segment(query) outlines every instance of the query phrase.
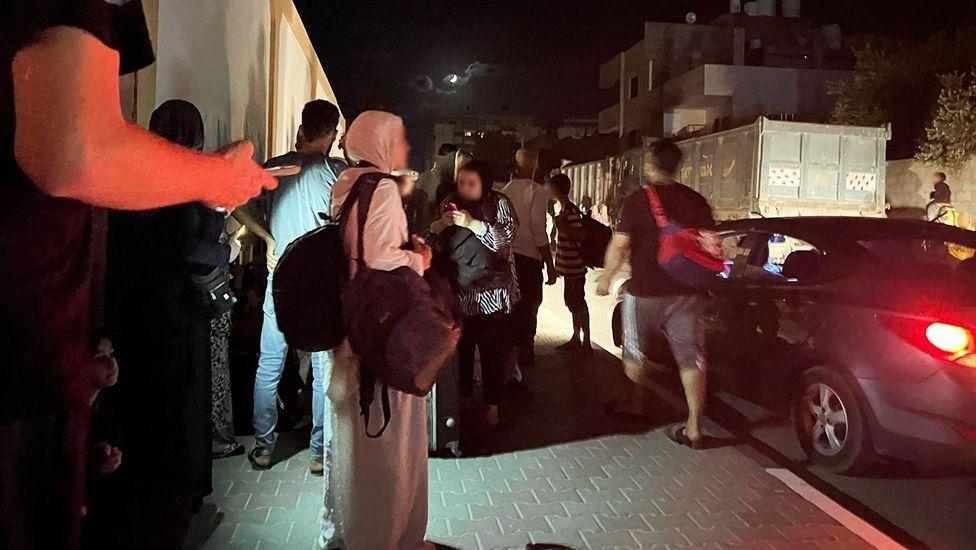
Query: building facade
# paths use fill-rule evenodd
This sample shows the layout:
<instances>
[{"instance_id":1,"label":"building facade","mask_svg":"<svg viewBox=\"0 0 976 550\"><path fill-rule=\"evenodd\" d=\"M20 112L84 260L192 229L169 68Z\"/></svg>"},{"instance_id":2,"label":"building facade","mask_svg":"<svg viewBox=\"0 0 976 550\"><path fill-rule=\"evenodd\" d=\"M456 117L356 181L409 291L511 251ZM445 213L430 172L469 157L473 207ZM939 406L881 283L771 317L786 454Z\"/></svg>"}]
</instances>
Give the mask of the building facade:
<instances>
[{"instance_id":1,"label":"building facade","mask_svg":"<svg viewBox=\"0 0 976 550\"><path fill-rule=\"evenodd\" d=\"M130 119L145 126L156 106L169 99L183 99L194 103L203 114L208 151L235 140L248 139L254 143L258 162L293 150L303 104L313 99L324 99L339 104L292 0L236 0L232 2L203 2L184 0L144 0L147 23L157 54L156 63L134 75L123 77L120 84L124 111ZM337 148L332 154L342 155Z\"/></svg>"},{"instance_id":2,"label":"building facade","mask_svg":"<svg viewBox=\"0 0 976 550\"><path fill-rule=\"evenodd\" d=\"M617 90L618 102L599 113L600 132L614 132L635 146L641 136L689 136L736 127L753 121L760 116L783 120L824 121L832 106L827 93L829 83L846 77L854 61L849 49L845 47L840 29L837 25L819 26L812 21L798 17L798 1L780 16L766 6L767 2L747 3L749 15L744 14L741 4L732 1L731 12L706 25L645 22L643 40L602 65L600 71L600 88Z\"/></svg>"}]
</instances>

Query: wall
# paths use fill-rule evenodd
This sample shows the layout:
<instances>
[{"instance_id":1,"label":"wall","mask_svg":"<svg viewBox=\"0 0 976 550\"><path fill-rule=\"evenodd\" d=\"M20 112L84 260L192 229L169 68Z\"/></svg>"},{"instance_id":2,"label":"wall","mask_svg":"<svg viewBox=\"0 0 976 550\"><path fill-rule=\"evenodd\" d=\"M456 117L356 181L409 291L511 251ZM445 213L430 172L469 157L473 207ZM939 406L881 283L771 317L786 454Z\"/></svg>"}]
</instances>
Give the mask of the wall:
<instances>
[{"instance_id":1,"label":"wall","mask_svg":"<svg viewBox=\"0 0 976 550\"><path fill-rule=\"evenodd\" d=\"M319 98L338 103L292 0L235 0L231 2L202 2L198 0L143 0L157 55L157 62L150 68L139 72L134 80L122 83L124 109L128 109L139 123L145 125L153 109L165 100L177 98L193 102L204 116L207 149L211 150L231 141L248 139L254 142L258 161L283 153L293 148L302 106L310 99ZM345 128L341 120L340 133Z\"/></svg>"},{"instance_id":2,"label":"wall","mask_svg":"<svg viewBox=\"0 0 976 550\"><path fill-rule=\"evenodd\" d=\"M947 172L947 181L952 191L953 204L959 211L976 215L976 159L971 160L960 170L953 172L940 167L917 162L912 159L888 161L886 172L886 199L891 208L889 216L896 217L924 218L924 206L929 202L929 194L932 190L931 174L936 171Z\"/></svg>"}]
</instances>

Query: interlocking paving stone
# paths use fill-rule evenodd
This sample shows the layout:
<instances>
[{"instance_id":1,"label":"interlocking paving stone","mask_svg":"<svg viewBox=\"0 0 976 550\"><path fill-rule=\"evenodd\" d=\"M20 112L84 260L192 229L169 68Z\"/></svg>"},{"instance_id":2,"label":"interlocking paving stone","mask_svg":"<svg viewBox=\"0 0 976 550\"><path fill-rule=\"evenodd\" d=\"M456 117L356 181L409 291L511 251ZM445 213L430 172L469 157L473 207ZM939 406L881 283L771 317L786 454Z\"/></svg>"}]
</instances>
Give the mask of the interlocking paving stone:
<instances>
[{"instance_id":1,"label":"interlocking paving stone","mask_svg":"<svg viewBox=\"0 0 976 550\"><path fill-rule=\"evenodd\" d=\"M520 517L524 518L545 517L568 517L569 515L562 503L551 503L547 504L517 504L516 507L519 513Z\"/></svg>"},{"instance_id":2,"label":"interlocking paving stone","mask_svg":"<svg viewBox=\"0 0 976 550\"><path fill-rule=\"evenodd\" d=\"M638 549L638 544L635 538L628 532L622 532L606 533L587 531L582 531L581 534L586 543L589 548L605 548L628 549Z\"/></svg>"},{"instance_id":3,"label":"interlocking paving stone","mask_svg":"<svg viewBox=\"0 0 976 550\"><path fill-rule=\"evenodd\" d=\"M531 541L527 532L522 532L503 535L493 535L478 533L477 538L479 543L479 547L486 550L495 550L524 549Z\"/></svg>"},{"instance_id":4,"label":"interlocking paving stone","mask_svg":"<svg viewBox=\"0 0 976 550\"><path fill-rule=\"evenodd\" d=\"M544 423L526 417L509 431L508 450L458 459L432 459L429 464L430 484L429 539L460 549L524 548L527 543L561 544L574 549L593 548L754 548L758 549L811 548L868 548L866 543L762 470L761 466L733 446L697 452L671 443L660 429L603 435L616 420L604 416L592 388L605 386L608 374L616 372L612 361L597 352L590 366L549 352L546 347L565 338L559 329L543 325L540 334L540 365L528 377L538 377L536 405L526 415L549 415ZM323 499L321 479L307 473L307 453L303 451L263 472L251 471L245 457L232 457L214 463L214 494L194 521L189 548L312 549L318 533ZM539 442L525 449L524 438Z\"/></svg>"},{"instance_id":5,"label":"interlocking paving stone","mask_svg":"<svg viewBox=\"0 0 976 550\"><path fill-rule=\"evenodd\" d=\"M471 518L478 520L484 518L517 518L522 517L515 504L507 503L509 504L491 505L470 505Z\"/></svg>"},{"instance_id":6,"label":"interlocking paving stone","mask_svg":"<svg viewBox=\"0 0 976 550\"><path fill-rule=\"evenodd\" d=\"M545 532L553 530L547 521L545 517L536 517L527 519L519 518L498 518L500 527L503 534L523 533L527 533L531 531L538 532Z\"/></svg>"},{"instance_id":7,"label":"interlocking paving stone","mask_svg":"<svg viewBox=\"0 0 976 550\"><path fill-rule=\"evenodd\" d=\"M498 520L493 517L482 518L484 519L470 520L461 520L453 519L448 521L450 533L455 536L470 532L472 533L501 534L501 529Z\"/></svg>"}]
</instances>

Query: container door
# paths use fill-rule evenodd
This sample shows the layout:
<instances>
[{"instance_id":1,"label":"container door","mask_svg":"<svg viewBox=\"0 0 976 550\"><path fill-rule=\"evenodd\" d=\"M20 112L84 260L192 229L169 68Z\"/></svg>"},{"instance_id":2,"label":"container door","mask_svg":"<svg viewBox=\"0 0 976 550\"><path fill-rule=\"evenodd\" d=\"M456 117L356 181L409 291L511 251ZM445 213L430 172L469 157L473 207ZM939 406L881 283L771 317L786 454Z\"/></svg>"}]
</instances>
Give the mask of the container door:
<instances>
[{"instance_id":1,"label":"container door","mask_svg":"<svg viewBox=\"0 0 976 550\"><path fill-rule=\"evenodd\" d=\"M802 142L800 133L792 133L768 131L764 133L762 141L763 161L761 172L760 198L781 199L798 199L800 195L801 165L802 157Z\"/></svg>"},{"instance_id":2,"label":"container door","mask_svg":"<svg viewBox=\"0 0 976 550\"><path fill-rule=\"evenodd\" d=\"M805 162L802 183L802 199L824 203L833 203L839 201L838 191L840 172L840 150L841 136L837 134L824 134L802 133Z\"/></svg>"},{"instance_id":3,"label":"container door","mask_svg":"<svg viewBox=\"0 0 976 550\"><path fill-rule=\"evenodd\" d=\"M879 180L878 143L877 138L854 136L844 136L841 141L841 166L843 173L843 180L841 188L841 197L843 201L858 203L869 209L880 201L877 200L883 191Z\"/></svg>"}]
</instances>

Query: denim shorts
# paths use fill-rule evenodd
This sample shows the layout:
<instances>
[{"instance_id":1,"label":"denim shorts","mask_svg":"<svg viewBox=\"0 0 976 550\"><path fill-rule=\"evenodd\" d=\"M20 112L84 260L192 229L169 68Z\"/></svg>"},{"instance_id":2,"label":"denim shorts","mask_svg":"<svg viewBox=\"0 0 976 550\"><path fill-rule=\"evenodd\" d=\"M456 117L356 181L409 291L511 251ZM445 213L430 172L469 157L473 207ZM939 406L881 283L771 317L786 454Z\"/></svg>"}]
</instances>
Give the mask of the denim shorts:
<instances>
[{"instance_id":1,"label":"denim shorts","mask_svg":"<svg viewBox=\"0 0 976 550\"><path fill-rule=\"evenodd\" d=\"M694 295L647 297L638 297L625 292L622 305L623 352L624 359L646 364L651 351L648 347L654 340L654 335L663 334L670 346L676 363L681 371L690 370L705 371L707 365L704 342L703 297Z\"/></svg>"}]
</instances>

